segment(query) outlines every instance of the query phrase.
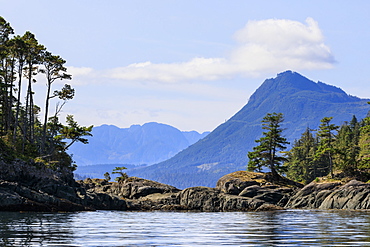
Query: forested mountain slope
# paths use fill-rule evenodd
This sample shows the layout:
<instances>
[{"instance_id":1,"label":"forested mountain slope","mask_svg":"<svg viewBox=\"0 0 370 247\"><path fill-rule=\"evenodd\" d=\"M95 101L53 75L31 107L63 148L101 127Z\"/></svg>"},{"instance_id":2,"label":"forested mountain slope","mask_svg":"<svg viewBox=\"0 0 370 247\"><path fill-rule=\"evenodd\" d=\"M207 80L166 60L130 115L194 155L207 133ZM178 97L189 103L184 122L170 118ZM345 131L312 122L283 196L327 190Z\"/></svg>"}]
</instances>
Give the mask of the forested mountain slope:
<instances>
[{"instance_id":1,"label":"forested mountain slope","mask_svg":"<svg viewBox=\"0 0 370 247\"><path fill-rule=\"evenodd\" d=\"M255 145L255 140L262 136L261 121L266 114L274 112L283 113L285 120L281 126L286 129L283 133L290 143L300 136L307 127L314 128L318 127L323 117L334 117L332 122L339 125L345 121L350 121L354 114L359 119L364 118L369 110L368 99L361 99L347 94L340 88L320 82L316 83L295 72L287 71L279 74L276 78L268 79L253 93L248 102L243 108L227 121L219 126L207 136L170 159L152 166L129 171L129 175L138 176L173 185L182 188L193 186L215 186L216 181L224 175L237 170L245 170L248 161L247 154Z\"/></svg>"}]
</instances>

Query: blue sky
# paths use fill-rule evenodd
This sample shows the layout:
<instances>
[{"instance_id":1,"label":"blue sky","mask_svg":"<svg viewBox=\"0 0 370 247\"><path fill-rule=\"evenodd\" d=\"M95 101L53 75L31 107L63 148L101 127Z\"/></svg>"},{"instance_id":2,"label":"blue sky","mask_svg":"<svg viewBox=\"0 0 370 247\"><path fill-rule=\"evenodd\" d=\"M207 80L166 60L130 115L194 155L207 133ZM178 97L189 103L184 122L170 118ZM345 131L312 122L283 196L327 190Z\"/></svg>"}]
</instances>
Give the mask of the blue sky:
<instances>
[{"instance_id":1,"label":"blue sky","mask_svg":"<svg viewBox=\"0 0 370 247\"><path fill-rule=\"evenodd\" d=\"M370 28L370 1L315 1L259 1L237 0L230 1L208 0L145 0L126 1L122 0L99 1L95 0L71 0L57 1L35 0L0 0L0 15L10 22L16 33L22 35L27 30L33 32L38 40L53 53L62 56L67 62L68 70L73 76L72 85L76 90L76 97L64 107L63 114L73 114L78 122L83 125L113 124L122 127L154 121L168 124L183 130L196 130L201 132L213 129L232 116L246 104L250 95L257 89L264 80L286 70L294 70L315 81L320 81L340 87L348 93L363 98L370 98ZM38 103L43 106L45 84L40 80L35 86ZM55 86L56 90L64 81Z\"/></svg>"}]
</instances>

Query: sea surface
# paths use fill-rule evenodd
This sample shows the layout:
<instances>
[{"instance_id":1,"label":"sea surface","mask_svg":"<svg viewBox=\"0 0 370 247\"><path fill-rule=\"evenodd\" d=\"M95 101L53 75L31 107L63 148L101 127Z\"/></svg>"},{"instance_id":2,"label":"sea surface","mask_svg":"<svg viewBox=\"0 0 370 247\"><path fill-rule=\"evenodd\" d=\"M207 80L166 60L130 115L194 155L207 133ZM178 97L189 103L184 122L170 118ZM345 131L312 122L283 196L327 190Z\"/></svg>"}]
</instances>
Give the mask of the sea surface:
<instances>
[{"instance_id":1,"label":"sea surface","mask_svg":"<svg viewBox=\"0 0 370 247\"><path fill-rule=\"evenodd\" d=\"M370 246L370 211L327 211L305 210L285 210L283 211L259 212L222 212L218 213L200 212L138 212L104 211L68 213L18 213L0 212L0 246Z\"/></svg>"}]
</instances>

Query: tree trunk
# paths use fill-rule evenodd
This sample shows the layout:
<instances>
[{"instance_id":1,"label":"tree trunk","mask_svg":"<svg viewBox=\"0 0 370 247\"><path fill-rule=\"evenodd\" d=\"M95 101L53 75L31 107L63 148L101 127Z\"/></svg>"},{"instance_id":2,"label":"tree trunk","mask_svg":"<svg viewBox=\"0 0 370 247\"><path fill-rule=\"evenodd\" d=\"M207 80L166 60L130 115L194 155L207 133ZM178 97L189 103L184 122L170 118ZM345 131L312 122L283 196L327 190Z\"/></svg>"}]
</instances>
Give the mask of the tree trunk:
<instances>
[{"instance_id":1,"label":"tree trunk","mask_svg":"<svg viewBox=\"0 0 370 247\"><path fill-rule=\"evenodd\" d=\"M17 103L15 119L14 127L13 132L13 143L15 143L17 135L18 134L16 134L19 122L20 105L21 95L21 90L22 78L23 64L20 64L18 67L19 71L18 72L18 88Z\"/></svg>"},{"instance_id":2,"label":"tree trunk","mask_svg":"<svg viewBox=\"0 0 370 247\"><path fill-rule=\"evenodd\" d=\"M49 105L50 95L51 87L51 83L49 79L48 81L48 85L46 97L45 108L44 120L43 131L42 147L42 151L43 153L45 152L46 140L46 135L47 123L48 117Z\"/></svg>"}]
</instances>

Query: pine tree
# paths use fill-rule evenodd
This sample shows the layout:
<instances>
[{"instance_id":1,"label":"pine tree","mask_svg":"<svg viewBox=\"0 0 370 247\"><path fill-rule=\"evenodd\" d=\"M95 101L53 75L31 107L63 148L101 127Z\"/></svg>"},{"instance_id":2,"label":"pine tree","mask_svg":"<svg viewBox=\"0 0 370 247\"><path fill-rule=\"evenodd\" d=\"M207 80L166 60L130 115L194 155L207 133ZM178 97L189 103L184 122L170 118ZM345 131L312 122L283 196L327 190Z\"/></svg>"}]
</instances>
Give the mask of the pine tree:
<instances>
[{"instance_id":1,"label":"pine tree","mask_svg":"<svg viewBox=\"0 0 370 247\"><path fill-rule=\"evenodd\" d=\"M34 34L28 31L23 36L27 48L26 53L25 60L27 67L25 67L24 74L28 80L28 83L26 99L26 111L27 121L24 122L24 137L31 143L35 142L34 129L35 124L34 99L34 93L32 88L32 84L36 82L35 75L37 75L37 69L36 65L41 64L41 53L46 49L43 45L39 44Z\"/></svg>"},{"instance_id":2,"label":"pine tree","mask_svg":"<svg viewBox=\"0 0 370 247\"><path fill-rule=\"evenodd\" d=\"M63 65L67 62L60 57L61 56L53 55L47 51L43 51L41 57L44 68L38 70L46 75L47 85L47 93L45 103L44 121L42 139L42 151L46 150L45 149L46 139L46 133L48 117L49 109L49 103L50 99L58 96L58 91L51 96L51 86L55 80L61 80L65 79L70 80L72 79L71 75L64 73L68 70Z\"/></svg>"},{"instance_id":3,"label":"pine tree","mask_svg":"<svg viewBox=\"0 0 370 247\"><path fill-rule=\"evenodd\" d=\"M350 123L345 122L340 128L337 135L335 143L336 150L339 151L335 157L335 163L338 169L342 171L347 175L353 175L357 169L358 164L357 160L360 150L359 144L360 132L360 125L355 116L354 115Z\"/></svg>"},{"instance_id":4,"label":"pine tree","mask_svg":"<svg viewBox=\"0 0 370 247\"><path fill-rule=\"evenodd\" d=\"M10 25L5 19L0 16L0 128L1 134L5 134L9 130L11 126L12 102L11 93L12 95L12 88L11 86L14 80L14 75L15 59L11 51L10 46L11 46L10 42L11 36L14 32L13 28Z\"/></svg>"},{"instance_id":5,"label":"pine tree","mask_svg":"<svg viewBox=\"0 0 370 247\"><path fill-rule=\"evenodd\" d=\"M358 164L358 169L363 170L369 170L370 168L370 117L366 117L362 122L362 126L360 128L360 133L358 147L359 145L359 152L357 160Z\"/></svg>"},{"instance_id":6,"label":"pine tree","mask_svg":"<svg viewBox=\"0 0 370 247\"><path fill-rule=\"evenodd\" d=\"M260 144L253 148L253 151L248 153L249 161L248 166L248 170L251 171L260 170L264 167L269 168L271 172L273 177L278 178L279 176L278 172L281 172L284 168L281 163L287 160L285 157L277 155L279 152L286 149L286 145L290 143L281 135L283 130L280 126L284 119L282 113L269 113L262 119L262 129L266 130L261 138L255 141Z\"/></svg>"},{"instance_id":7,"label":"pine tree","mask_svg":"<svg viewBox=\"0 0 370 247\"><path fill-rule=\"evenodd\" d=\"M67 117L67 125L61 124L58 119L58 115L65 103L74 97L75 90L71 86L67 84L60 90L51 93L51 85L55 80L64 79L69 79L72 77L66 73L65 62L61 57L53 55L42 45L38 43L34 34L28 31L22 36L18 35L14 36L14 30L6 20L0 16L0 136L1 142L14 152L14 157L27 160L32 160L57 169L61 167L74 168L71 156L65 152L73 143L78 142L88 143L88 140L84 136L91 136L92 126L88 127L79 126L69 114ZM38 119L38 115L41 111L40 107L34 104L34 95L38 92L34 92L32 85L36 80L36 76L38 72L43 72L46 74L47 94L45 101L44 118L44 124ZM54 97L59 98L63 103L57 104L54 116L47 122L49 107L49 100ZM25 77L28 83L25 94L22 90L25 86L22 81ZM0 152L0 156L4 155L11 156Z\"/></svg>"},{"instance_id":8,"label":"pine tree","mask_svg":"<svg viewBox=\"0 0 370 247\"><path fill-rule=\"evenodd\" d=\"M16 105L16 109L14 122L13 133L13 144L15 144L17 137L17 131L19 127L21 111L21 99L23 71L25 64L27 46L23 37L21 37L18 35L19 36L15 36L12 40L12 44L11 48L13 53L14 53L17 60L17 65L16 67L18 83L17 82L18 87L16 88L17 92Z\"/></svg>"},{"instance_id":9,"label":"pine tree","mask_svg":"<svg viewBox=\"0 0 370 247\"><path fill-rule=\"evenodd\" d=\"M317 148L318 144L317 140L312 133L311 129L307 128L305 132L302 134L300 139L295 141L291 150L287 152L288 157L288 161L284 165L287 169L286 173L287 177L296 181L301 182L305 184L309 183L317 177L322 175L323 171L319 164L315 159L315 155Z\"/></svg>"},{"instance_id":10,"label":"pine tree","mask_svg":"<svg viewBox=\"0 0 370 247\"><path fill-rule=\"evenodd\" d=\"M315 156L315 160L327 164L328 169L331 176L332 178L333 176L333 156L338 152L334 145L334 143L336 136L334 132L340 127L330 123L332 119L332 117L324 117L321 121L318 132L317 137L318 135L319 141L318 148Z\"/></svg>"},{"instance_id":11,"label":"pine tree","mask_svg":"<svg viewBox=\"0 0 370 247\"><path fill-rule=\"evenodd\" d=\"M115 167L115 168L112 173L113 174L118 174L121 176L116 177L115 180L116 181L119 183L123 183L128 177L128 175L122 171L128 169L125 167Z\"/></svg>"}]
</instances>

